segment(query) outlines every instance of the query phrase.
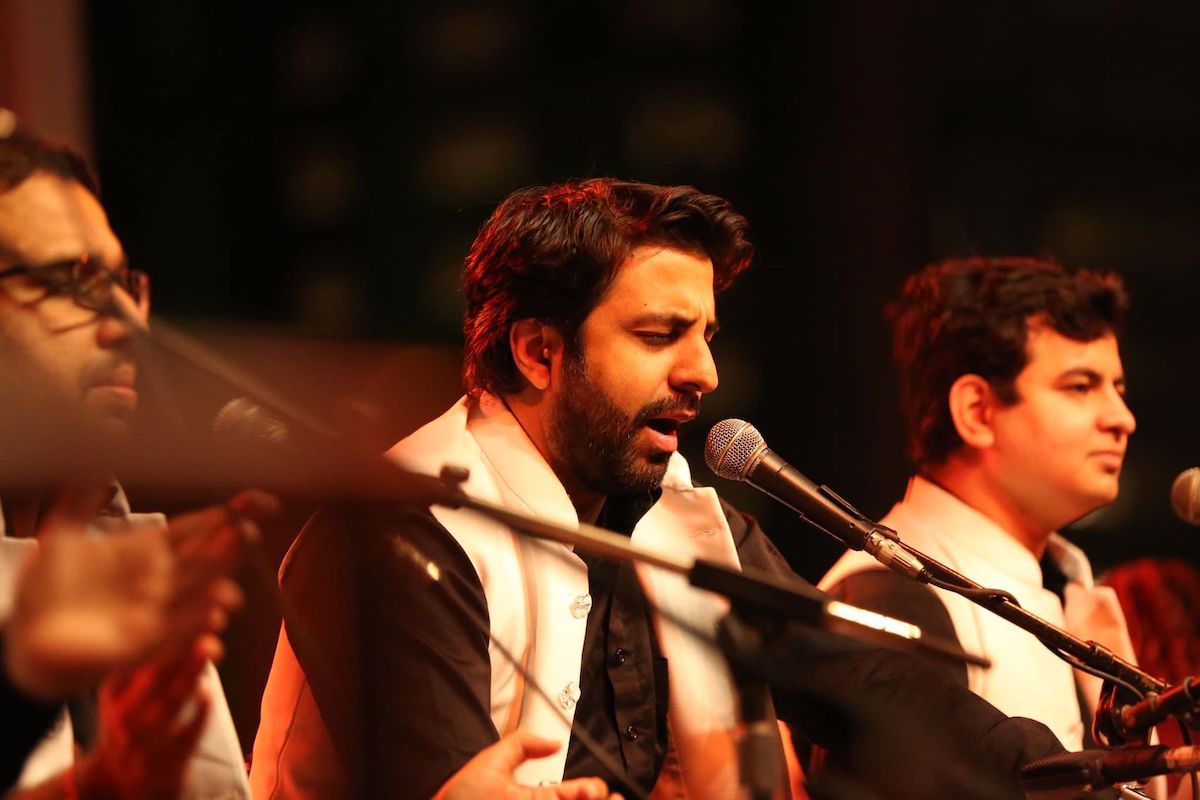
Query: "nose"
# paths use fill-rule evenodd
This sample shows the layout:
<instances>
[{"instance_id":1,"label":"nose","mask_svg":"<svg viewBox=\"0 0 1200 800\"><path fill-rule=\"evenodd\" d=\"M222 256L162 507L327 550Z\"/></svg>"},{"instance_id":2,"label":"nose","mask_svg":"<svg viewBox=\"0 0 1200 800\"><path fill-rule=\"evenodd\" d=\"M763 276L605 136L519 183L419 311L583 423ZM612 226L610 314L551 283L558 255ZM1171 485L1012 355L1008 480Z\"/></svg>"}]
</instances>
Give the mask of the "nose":
<instances>
[{"instance_id":1,"label":"nose","mask_svg":"<svg viewBox=\"0 0 1200 800\"><path fill-rule=\"evenodd\" d=\"M106 348L118 348L129 344L133 338L129 325L123 320L111 315L102 315L100 319L97 334L100 345Z\"/></svg>"},{"instance_id":2,"label":"nose","mask_svg":"<svg viewBox=\"0 0 1200 800\"><path fill-rule=\"evenodd\" d=\"M100 317L97 335L102 346L109 347L123 347L130 343L134 327L145 329L147 324L149 308L142 304L138 304L121 287L114 285L112 289L112 298L116 313L104 313Z\"/></svg>"},{"instance_id":3,"label":"nose","mask_svg":"<svg viewBox=\"0 0 1200 800\"><path fill-rule=\"evenodd\" d=\"M713 391L718 386L718 374L709 343L702 337L698 337L693 343L682 351L671 377L672 387L678 391L691 394L695 393L702 394Z\"/></svg>"},{"instance_id":4,"label":"nose","mask_svg":"<svg viewBox=\"0 0 1200 800\"><path fill-rule=\"evenodd\" d=\"M1110 387L1110 399L1101 418L1100 423L1102 428L1119 436L1129 436L1136 430L1136 420L1125 399L1123 394Z\"/></svg>"}]
</instances>

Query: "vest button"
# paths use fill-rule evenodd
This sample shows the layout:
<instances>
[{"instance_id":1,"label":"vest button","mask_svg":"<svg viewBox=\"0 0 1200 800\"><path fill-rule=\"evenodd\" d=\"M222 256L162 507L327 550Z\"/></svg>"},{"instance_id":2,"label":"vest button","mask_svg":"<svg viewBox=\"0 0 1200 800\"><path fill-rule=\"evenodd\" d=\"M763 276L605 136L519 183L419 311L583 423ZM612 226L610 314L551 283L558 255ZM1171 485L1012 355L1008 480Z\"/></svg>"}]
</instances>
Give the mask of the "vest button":
<instances>
[{"instance_id":1,"label":"vest button","mask_svg":"<svg viewBox=\"0 0 1200 800\"><path fill-rule=\"evenodd\" d=\"M581 695L581 691L578 683L571 681L560 692L557 699L564 710L569 710L575 707Z\"/></svg>"},{"instance_id":2,"label":"vest button","mask_svg":"<svg viewBox=\"0 0 1200 800\"><path fill-rule=\"evenodd\" d=\"M625 731L625 737L631 741L636 741L639 737L639 732L637 728L630 724Z\"/></svg>"},{"instance_id":3,"label":"vest button","mask_svg":"<svg viewBox=\"0 0 1200 800\"><path fill-rule=\"evenodd\" d=\"M570 606L570 612L573 617L577 619L581 619L587 617L592 607L593 602L590 594L582 594L574 597Z\"/></svg>"}]
</instances>

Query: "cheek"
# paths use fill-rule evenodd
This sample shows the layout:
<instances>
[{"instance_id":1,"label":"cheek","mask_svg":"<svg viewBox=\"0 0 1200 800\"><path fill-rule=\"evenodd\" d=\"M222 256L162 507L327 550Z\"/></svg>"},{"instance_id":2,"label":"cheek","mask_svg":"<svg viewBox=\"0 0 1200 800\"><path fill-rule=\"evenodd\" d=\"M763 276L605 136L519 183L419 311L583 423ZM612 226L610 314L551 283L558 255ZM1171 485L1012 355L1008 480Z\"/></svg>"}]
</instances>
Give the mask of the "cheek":
<instances>
[{"instance_id":1,"label":"cheek","mask_svg":"<svg viewBox=\"0 0 1200 800\"><path fill-rule=\"evenodd\" d=\"M1089 443L1092 425L1090 416L1083 414L1077 406L1050 396L1037 403L1027 402L1021 413L1014 414L1008 421L1009 425L1003 432L1018 446L1013 448L1018 456L1029 461L1025 468L1036 469L1041 464L1074 463L1080 449Z\"/></svg>"},{"instance_id":2,"label":"cheek","mask_svg":"<svg viewBox=\"0 0 1200 800\"><path fill-rule=\"evenodd\" d=\"M23 383L28 391L49 391L68 394L74 394L83 387L89 352L88 339L82 330L69 330L65 333L51 334L39 325L22 325L7 328L0 337L0 359L12 380Z\"/></svg>"},{"instance_id":3,"label":"cheek","mask_svg":"<svg viewBox=\"0 0 1200 800\"><path fill-rule=\"evenodd\" d=\"M587 354L588 373L595 384L608 394L610 398L620 406L627 409L635 409L663 396L668 384L668 369L665 365L666 357L653 352L648 352L643 348L621 342L612 344L604 348L590 348Z\"/></svg>"},{"instance_id":4,"label":"cheek","mask_svg":"<svg viewBox=\"0 0 1200 800\"><path fill-rule=\"evenodd\" d=\"M669 394L669 387L665 372L659 369L654 362L646 359L633 359L628 363L626 368L614 375L612 389L615 399L631 414L654 402L661 400Z\"/></svg>"},{"instance_id":5,"label":"cheek","mask_svg":"<svg viewBox=\"0 0 1200 800\"><path fill-rule=\"evenodd\" d=\"M97 322L97 312L82 308L69 298L57 295L49 297L32 308L32 316L36 318L39 329L45 335L64 335L69 336L78 329L92 327Z\"/></svg>"}]
</instances>

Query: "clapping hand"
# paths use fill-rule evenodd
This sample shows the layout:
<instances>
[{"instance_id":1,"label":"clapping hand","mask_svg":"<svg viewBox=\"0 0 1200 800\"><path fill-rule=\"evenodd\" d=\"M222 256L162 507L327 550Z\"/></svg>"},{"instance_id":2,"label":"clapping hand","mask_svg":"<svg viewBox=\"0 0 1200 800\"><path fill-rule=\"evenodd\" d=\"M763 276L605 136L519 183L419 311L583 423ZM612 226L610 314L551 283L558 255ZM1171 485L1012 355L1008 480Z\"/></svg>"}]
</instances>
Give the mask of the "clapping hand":
<instances>
[{"instance_id":1,"label":"clapping hand","mask_svg":"<svg viewBox=\"0 0 1200 800\"><path fill-rule=\"evenodd\" d=\"M157 652L195 648L207 658L217 658L222 650L217 634L224 628L229 613L240 605L243 596L230 574L240 560L247 538L259 535L254 521L275 512L279 502L262 492L244 491L227 504L180 516L161 525L98 536L87 535L88 523L97 515L111 493L109 489L74 489L64 492L39 529L39 548L22 570L11 617L5 629L5 667L10 679L30 696L53 701L100 682L108 673L133 667Z\"/></svg>"}]
</instances>

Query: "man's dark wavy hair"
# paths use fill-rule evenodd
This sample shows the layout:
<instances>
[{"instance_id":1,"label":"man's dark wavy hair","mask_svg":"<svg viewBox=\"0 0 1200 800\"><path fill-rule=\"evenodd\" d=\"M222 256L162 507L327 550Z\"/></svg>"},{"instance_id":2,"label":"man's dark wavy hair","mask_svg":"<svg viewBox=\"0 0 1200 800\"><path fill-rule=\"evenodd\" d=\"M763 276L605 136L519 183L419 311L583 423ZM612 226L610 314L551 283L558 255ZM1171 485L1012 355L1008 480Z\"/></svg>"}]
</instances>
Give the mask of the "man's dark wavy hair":
<instances>
[{"instance_id":1,"label":"man's dark wavy hair","mask_svg":"<svg viewBox=\"0 0 1200 800\"><path fill-rule=\"evenodd\" d=\"M887 313L894 331L894 358L899 371L902 407L906 418L910 456L920 466L941 464L963 444L949 414L948 397L951 386L962 374L977 374L987 380L1001 402L1014 405L1019 399L1014 382L1027 363L1027 337L1030 320L1045 324L1061 335L1077 341L1089 341L1119 329L1129 301L1120 277L1112 273L1069 269L1050 258L998 258L976 257L935 263L906 279L899 299L889 305Z\"/></svg>"},{"instance_id":2,"label":"man's dark wavy hair","mask_svg":"<svg viewBox=\"0 0 1200 800\"><path fill-rule=\"evenodd\" d=\"M724 291L748 265L753 254L745 218L733 210L727 200L684 186L667 187L608 178L600 178L520 189L507 197L482 227L466 258L463 275L466 310L464 321L464 382L469 393L515 393L524 387L524 379L513 361L508 337L512 324L523 319L537 319L558 328L572 353L579 353L579 329L634 249L644 245L667 247L712 259L715 291Z\"/></svg>"},{"instance_id":3,"label":"man's dark wavy hair","mask_svg":"<svg viewBox=\"0 0 1200 800\"><path fill-rule=\"evenodd\" d=\"M0 132L0 192L6 192L16 188L35 173L42 172L79 183L98 199L100 192L99 183L95 175L81 156L63 144L36 136L17 127L5 135Z\"/></svg>"}]
</instances>

